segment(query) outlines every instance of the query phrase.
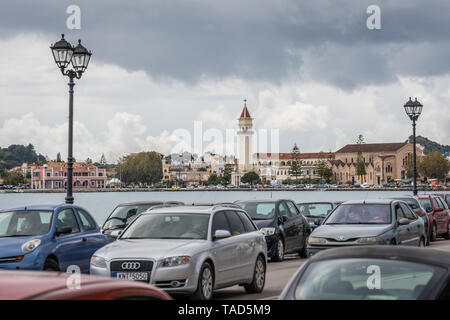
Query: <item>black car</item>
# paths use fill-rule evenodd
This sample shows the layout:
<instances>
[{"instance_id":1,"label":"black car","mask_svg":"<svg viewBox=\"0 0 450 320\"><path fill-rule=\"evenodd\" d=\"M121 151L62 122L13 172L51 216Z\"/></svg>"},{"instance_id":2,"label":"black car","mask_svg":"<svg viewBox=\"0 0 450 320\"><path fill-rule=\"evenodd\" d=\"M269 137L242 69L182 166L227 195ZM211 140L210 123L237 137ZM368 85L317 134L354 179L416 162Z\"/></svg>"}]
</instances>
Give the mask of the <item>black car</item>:
<instances>
[{"instance_id":1,"label":"black car","mask_svg":"<svg viewBox=\"0 0 450 320\"><path fill-rule=\"evenodd\" d=\"M239 205L246 211L261 231L265 234L268 250L268 256L273 261L283 261L285 253L297 253L302 257L306 257L306 241L310 232L309 224L306 219L301 213L293 201L281 199L279 200L257 200L241 201L235 202Z\"/></svg>"},{"instance_id":2,"label":"black car","mask_svg":"<svg viewBox=\"0 0 450 320\"><path fill-rule=\"evenodd\" d=\"M366 246L364 247L349 247L332 249L322 252L307 260L291 279L284 289L280 296L280 300L420 300L450 300L450 254L441 250L395 246Z\"/></svg>"},{"instance_id":3,"label":"black car","mask_svg":"<svg viewBox=\"0 0 450 320\"><path fill-rule=\"evenodd\" d=\"M304 202L302 203L297 203L297 206L303 216L307 217L311 230L313 230L320 225L328 214L335 208L343 202Z\"/></svg>"},{"instance_id":4,"label":"black car","mask_svg":"<svg viewBox=\"0 0 450 320\"><path fill-rule=\"evenodd\" d=\"M150 208L158 206L174 206L183 205L183 202L173 201L144 201L140 202L123 203L118 205L110 214L104 223L101 229L103 234L104 234L108 237L109 241L114 241L118 235L118 231L122 230L141 213L145 212Z\"/></svg>"}]
</instances>

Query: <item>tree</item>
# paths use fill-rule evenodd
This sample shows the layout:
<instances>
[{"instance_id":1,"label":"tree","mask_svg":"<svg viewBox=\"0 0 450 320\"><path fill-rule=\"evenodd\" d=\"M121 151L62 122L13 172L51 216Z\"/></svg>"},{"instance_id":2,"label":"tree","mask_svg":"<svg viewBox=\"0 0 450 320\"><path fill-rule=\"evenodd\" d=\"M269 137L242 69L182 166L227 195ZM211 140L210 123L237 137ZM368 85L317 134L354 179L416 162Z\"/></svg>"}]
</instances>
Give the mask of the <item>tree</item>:
<instances>
[{"instance_id":1,"label":"tree","mask_svg":"<svg viewBox=\"0 0 450 320\"><path fill-rule=\"evenodd\" d=\"M321 184L324 180L327 184L328 183L331 181L332 173L332 169L328 167L327 162L325 159L320 159L316 167L316 171L320 178L320 180Z\"/></svg>"},{"instance_id":2,"label":"tree","mask_svg":"<svg viewBox=\"0 0 450 320\"><path fill-rule=\"evenodd\" d=\"M103 153L100 159L100 168L106 168L107 164L107 162L106 158L104 154Z\"/></svg>"},{"instance_id":3,"label":"tree","mask_svg":"<svg viewBox=\"0 0 450 320\"><path fill-rule=\"evenodd\" d=\"M86 165L87 164L92 164L92 159L88 158L85 160Z\"/></svg>"},{"instance_id":4,"label":"tree","mask_svg":"<svg viewBox=\"0 0 450 320\"><path fill-rule=\"evenodd\" d=\"M158 182L162 179L162 162L161 158L159 154L155 152L141 152L136 154L123 157L119 162L117 166L117 171L120 172L121 181L128 183L135 183L152 184Z\"/></svg>"},{"instance_id":5,"label":"tree","mask_svg":"<svg viewBox=\"0 0 450 320\"><path fill-rule=\"evenodd\" d=\"M446 158L446 157L438 152L431 152L421 158L418 162L418 170L421 175L428 178L439 179L444 180L450 170L450 162Z\"/></svg>"},{"instance_id":6,"label":"tree","mask_svg":"<svg viewBox=\"0 0 450 320\"><path fill-rule=\"evenodd\" d=\"M217 185L222 183L223 179L223 178L214 173L210 175L206 183L208 185Z\"/></svg>"},{"instance_id":7,"label":"tree","mask_svg":"<svg viewBox=\"0 0 450 320\"><path fill-rule=\"evenodd\" d=\"M356 143L359 144L365 144L365 142L364 138L362 134L359 134L358 138Z\"/></svg>"},{"instance_id":8,"label":"tree","mask_svg":"<svg viewBox=\"0 0 450 320\"><path fill-rule=\"evenodd\" d=\"M58 151L56 158L56 162L62 162L61 157L60 151L59 153Z\"/></svg>"},{"instance_id":9,"label":"tree","mask_svg":"<svg viewBox=\"0 0 450 320\"><path fill-rule=\"evenodd\" d=\"M403 168L405 172L405 176L408 178L412 178L414 174L413 171L413 155L410 153L408 153L405 159L405 161L401 168Z\"/></svg>"},{"instance_id":10,"label":"tree","mask_svg":"<svg viewBox=\"0 0 450 320\"><path fill-rule=\"evenodd\" d=\"M360 177L361 184L363 181L363 175L364 177L367 173L366 174L365 162L363 157L363 153L360 151L359 150L357 155L356 170L356 175ZM358 135L357 144L364 144L364 138L362 134Z\"/></svg>"},{"instance_id":11,"label":"tree","mask_svg":"<svg viewBox=\"0 0 450 320\"><path fill-rule=\"evenodd\" d=\"M302 172L302 162L300 159L300 151L298 147L295 143L292 149L292 155L290 169L290 175L295 177L296 182L297 181L299 176L301 176Z\"/></svg>"},{"instance_id":12,"label":"tree","mask_svg":"<svg viewBox=\"0 0 450 320\"><path fill-rule=\"evenodd\" d=\"M261 183L261 180L259 176L256 172L251 171L246 173L242 176L241 181L243 183L248 183L252 185Z\"/></svg>"},{"instance_id":13,"label":"tree","mask_svg":"<svg viewBox=\"0 0 450 320\"><path fill-rule=\"evenodd\" d=\"M18 172L4 172L2 177L3 179L3 184L8 185L14 185L23 184L24 182L24 177L22 173Z\"/></svg>"},{"instance_id":14,"label":"tree","mask_svg":"<svg viewBox=\"0 0 450 320\"><path fill-rule=\"evenodd\" d=\"M223 175L223 178L224 184L230 184L231 182L231 176L233 169L234 165L232 164L225 164Z\"/></svg>"}]
</instances>

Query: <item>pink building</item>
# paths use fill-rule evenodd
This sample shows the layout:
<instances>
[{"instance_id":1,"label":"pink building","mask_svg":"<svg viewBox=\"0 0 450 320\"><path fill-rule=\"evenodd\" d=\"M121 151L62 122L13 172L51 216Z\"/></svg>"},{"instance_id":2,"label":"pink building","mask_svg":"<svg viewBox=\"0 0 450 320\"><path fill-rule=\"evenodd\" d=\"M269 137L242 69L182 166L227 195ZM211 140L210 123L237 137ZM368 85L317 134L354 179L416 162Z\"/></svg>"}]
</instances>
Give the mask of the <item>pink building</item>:
<instances>
[{"instance_id":1,"label":"pink building","mask_svg":"<svg viewBox=\"0 0 450 320\"><path fill-rule=\"evenodd\" d=\"M31 187L34 189L65 189L67 184L67 170L68 164L64 162L51 162L41 167L39 167L31 170ZM77 162L73 164L73 188L82 188L86 189L101 188L105 187L107 178L106 173L106 169L100 169L91 164Z\"/></svg>"}]
</instances>

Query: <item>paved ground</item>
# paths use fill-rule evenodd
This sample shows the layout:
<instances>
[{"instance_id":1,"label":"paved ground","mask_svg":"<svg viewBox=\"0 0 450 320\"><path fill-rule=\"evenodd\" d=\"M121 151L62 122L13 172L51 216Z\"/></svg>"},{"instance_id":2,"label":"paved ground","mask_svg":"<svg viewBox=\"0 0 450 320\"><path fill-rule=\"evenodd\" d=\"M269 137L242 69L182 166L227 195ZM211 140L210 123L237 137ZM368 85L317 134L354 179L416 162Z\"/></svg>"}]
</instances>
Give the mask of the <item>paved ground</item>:
<instances>
[{"instance_id":1,"label":"paved ground","mask_svg":"<svg viewBox=\"0 0 450 320\"><path fill-rule=\"evenodd\" d=\"M263 293L259 294L246 294L244 288L237 286L225 289L219 290L214 294L214 299L235 300L239 299L246 300L271 299L277 299L282 290L291 277L295 272L307 259L301 259L297 256L293 255L288 255L285 261L281 262L282 263L269 262L266 277L266 284ZM437 249L450 252L450 240L437 239L439 240L435 242L432 242L430 248Z\"/></svg>"}]
</instances>

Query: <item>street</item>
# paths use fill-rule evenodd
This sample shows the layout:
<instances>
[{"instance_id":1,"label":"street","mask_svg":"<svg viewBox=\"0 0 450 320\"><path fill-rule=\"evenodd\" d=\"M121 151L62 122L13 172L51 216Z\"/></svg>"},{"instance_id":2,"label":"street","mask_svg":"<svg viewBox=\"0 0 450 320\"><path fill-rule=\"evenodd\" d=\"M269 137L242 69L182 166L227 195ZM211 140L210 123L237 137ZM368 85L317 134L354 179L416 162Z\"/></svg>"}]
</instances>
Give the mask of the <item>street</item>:
<instances>
[{"instance_id":1,"label":"street","mask_svg":"<svg viewBox=\"0 0 450 320\"><path fill-rule=\"evenodd\" d=\"M262 294L247 294L243 287L236 286L219 290L213 295L215 300L265 300L277 299L284 287L295 272L306 260L300 258L296 255L287 255L286 260L280 263L272 262L268 263L265 288ZM450 252L450 240L446 240L439 238L436 242L432 242L430 246L424 249L431 248Z\"/></svg>"}]
</instances>

